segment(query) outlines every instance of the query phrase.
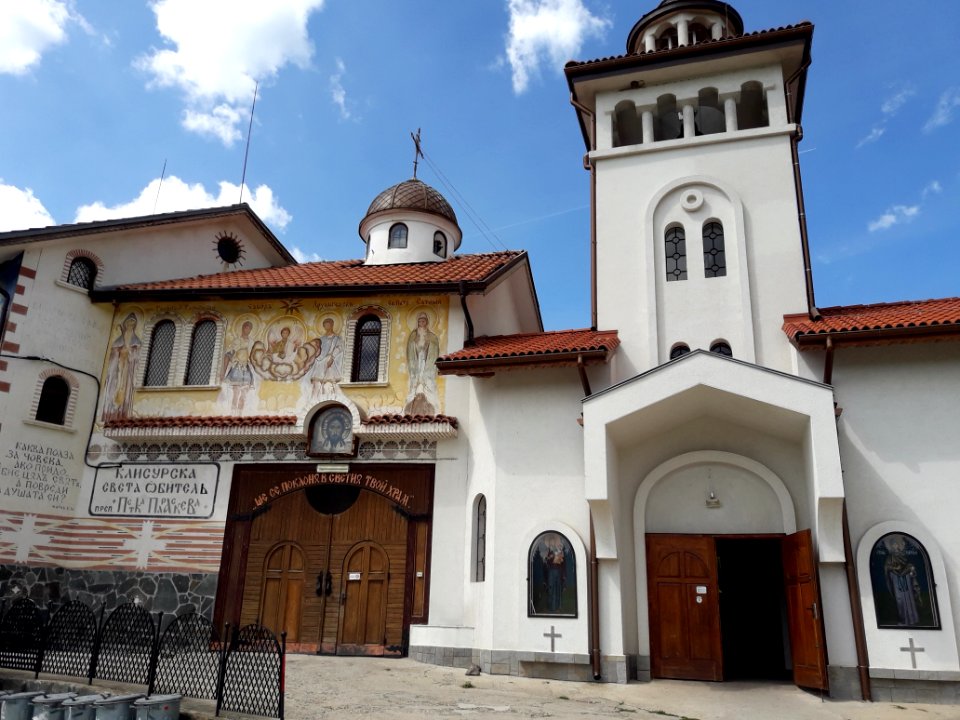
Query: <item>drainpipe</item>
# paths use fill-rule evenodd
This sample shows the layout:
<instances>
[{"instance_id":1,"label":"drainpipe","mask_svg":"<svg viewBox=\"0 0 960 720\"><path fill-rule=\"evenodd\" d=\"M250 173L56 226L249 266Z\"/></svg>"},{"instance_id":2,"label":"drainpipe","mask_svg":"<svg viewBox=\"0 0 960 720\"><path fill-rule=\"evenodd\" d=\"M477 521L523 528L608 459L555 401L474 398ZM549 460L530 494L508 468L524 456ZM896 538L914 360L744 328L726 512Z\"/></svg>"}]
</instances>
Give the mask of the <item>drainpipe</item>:
<instances>
[{"instance_id":1,"label":"drainpipe","mask_svg":"<svg viewBox=\"0 0 960 720\"><path fill-rule=\"evenodd\" d=\"M593 677L597 681L601 680L602 676L600 641L599 581L598 579L599 573L593 517L591 511L589 524L590 544L590 550L588 579L589 635L590 653Z\"/></svg>"},{"instance_id":2,"label":"drainpipe","mask_svg":"<svg viewBox=\"0 0 960 720\"><path fill-rule=\"evenodd\" d=\"M831 337L827 336L825 344L825 354L824 365L823 384L828 385L832 385L832 378L834 363L834 355L835 347Z\"/></svg>"},{"instance_id":3,"label":"drainpipe","mask_svg":"<svg viewBox=\"0 0 960 720\"><path fill-rule=\"evenodd\" d=\"M589 397L592 393L591 388L587 374L586 375L585 365L582 354L579 354L577 358L577 367L582 387L585 397Z\"/></svg>"},{"instance_id":4,"label":"drainpipe","mask_svg":"<svg viewBox=\"0 0 960 720\"><path fill-rule=\"evenodd\" d=\"M798 146L803 137L802 128L798 125L797 130L791 138L791 152L795 190L798 209L798 220L801 239L805 278L805 284L808 307L808 314L811 320L820 320L821 315L815 303L812 269L805 209L805 204L800 171L799 154ZM784 86L787 94L787 109L791 116L789 120L794 123L789 98L793 91L791 87L799 77L811 65L811 59L807 53L800 68L787 79Z\"/></svg>"},{"instance_id":5,"label":"drainpipe","mask_svg":"<svg viewBox=\"0 0 960 720\"><path fill-rule=\"evenodd\" d=\"M872 692L869 671L869 660L864 625L863 612L856 571L852 558L852 547L850 537L846 501L844 500L842 512L842 526L845 557L845 568L850 602L857 657L857 668L860 682L862 701L872 701Z\"/></svg>"},{"instance_id":6,"label":"drainpipe","mask_svg":"<svg viewBox=\"0 0 960 720\"><path fill-rule=\"evenodd\" d=\"M595 168L589 158L589 152L583 157L583 167L590 172L590 251L591 285L590 291L591 305L591 329L596 330L598 326L597 295L597 241L596 218L596 175ZM581 103L571 94L570 102L578 111L591 118L592 128L592 150L596 148L596 136L597 130L595 113Z\"/></svg>"},{"instance_id":7,"label":"drainpipe","mask_svg":"<svg viewBox=\"0 0 960 720\"><path fill-rule=\"evenodd\" d=\"M474 345L474 327L467 303L467 296L466 283L462 280L459 284L459 292L461 304L467 326L467 336L464 343L464 347L469 347Z\"/></svg>"}]
</instances>

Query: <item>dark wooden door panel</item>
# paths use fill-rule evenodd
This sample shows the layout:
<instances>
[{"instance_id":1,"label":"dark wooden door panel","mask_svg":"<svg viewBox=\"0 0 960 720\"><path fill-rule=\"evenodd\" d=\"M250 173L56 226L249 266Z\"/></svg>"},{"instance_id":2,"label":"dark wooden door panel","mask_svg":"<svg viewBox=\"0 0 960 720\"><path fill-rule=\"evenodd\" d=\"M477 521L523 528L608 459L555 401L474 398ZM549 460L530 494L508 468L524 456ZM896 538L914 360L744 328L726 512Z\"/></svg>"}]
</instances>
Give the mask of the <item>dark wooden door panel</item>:
<instances>
[{"instance_id":1,"label":"dark wooden door panel","mask_svg":"<svg viewBox=\"0 0 960 720\"><path fill-rule=\"evenodd\" d=\"M782 554L794 680L798 686L824 690L828 690L828 679L826 667L826 652L815 559L811 531L808 529L785 537L782 546Z\"/></svg>"},{"instance_id":2,"label":"dark wooden door panel","mask_svg":"<svg viewBox=\"0 0 960 720\"><path fill-rule=\"evenodd\" d=\"M723 675L722 650L719 616L717 568L715 544L712 537L683 535L647 535L648 590L651 644L651 664L653 677L707 680L721 680Z\"/></svg>"}]
</instances>

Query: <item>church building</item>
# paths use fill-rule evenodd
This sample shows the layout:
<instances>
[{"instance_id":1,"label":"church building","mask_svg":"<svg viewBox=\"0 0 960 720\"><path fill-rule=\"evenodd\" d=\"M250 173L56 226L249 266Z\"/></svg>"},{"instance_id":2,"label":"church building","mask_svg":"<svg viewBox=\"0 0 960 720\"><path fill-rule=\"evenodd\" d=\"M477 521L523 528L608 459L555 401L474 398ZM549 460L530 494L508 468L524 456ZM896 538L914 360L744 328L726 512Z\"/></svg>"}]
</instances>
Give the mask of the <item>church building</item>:
<instances>
[{"instance_id":1,"label":"church building","mask_svg":"<svg viewBox=\"0 0 960 720\"><path fill-rule=\"evenodd\" d=\"M960 298L823 308L815 302L798 152L813 30L810 23L748 33L736 8L718 0L664 0L635 23L622 55L566 64L565 72L590 178L591 328L544 332L529 258L523 250L463 255L457 214L441 193L414 177L376 195L358 225L363 259L299 263L247 205L0 233L0 598L30 597L42 606L73 598L110 608L129 601L169 615L195 608L219 624L259 622L286 635L290 652L393 656L493 673L586 681L787 679L838 698L960 703L957 621L960 451L953 440L960 430Z\"/></svg>"}]
</instances>

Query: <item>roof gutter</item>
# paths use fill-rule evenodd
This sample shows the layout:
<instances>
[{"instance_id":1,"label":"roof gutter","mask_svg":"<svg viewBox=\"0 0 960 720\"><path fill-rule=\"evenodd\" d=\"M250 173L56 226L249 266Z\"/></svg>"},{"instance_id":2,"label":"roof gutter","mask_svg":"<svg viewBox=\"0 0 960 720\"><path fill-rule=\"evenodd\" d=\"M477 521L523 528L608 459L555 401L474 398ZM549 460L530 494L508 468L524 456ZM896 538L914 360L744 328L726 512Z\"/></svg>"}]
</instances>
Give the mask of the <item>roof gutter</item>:
<instances>
[{"instance_id":1,"label":"roof gutter","mask_svg":"<svg viewBox=\"0 0 960 720\"><path fill-rule=\"evenodd\" d=\"M591 350L562 352L554 353L453 360L437 360L436 365L441 375L457 375L488 374L492 370L514 367L545 366L568 366L594 364L607 360L609 350L605 348Z\"/></svg>"},{"instance_id":2,"label":"roof gutter","mask_svg":"<svg viewBox=\"0 0 960 720\"><path fill-rule=\"evenodd\" d=\"M824 332L805 334L794 334L790 340L799 350L828 349L830 345L852 344L865 345L921 339L955 339L960 333L960 324L932 325Z\"/></svg>"}]
</instances>

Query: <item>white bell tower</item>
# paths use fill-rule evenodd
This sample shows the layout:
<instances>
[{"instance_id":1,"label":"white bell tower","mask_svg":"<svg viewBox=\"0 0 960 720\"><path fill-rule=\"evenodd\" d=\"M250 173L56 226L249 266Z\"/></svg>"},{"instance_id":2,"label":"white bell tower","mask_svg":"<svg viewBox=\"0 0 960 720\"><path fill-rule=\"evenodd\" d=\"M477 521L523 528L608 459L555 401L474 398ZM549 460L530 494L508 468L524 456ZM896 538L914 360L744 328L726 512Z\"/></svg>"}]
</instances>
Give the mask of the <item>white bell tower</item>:
<instances>
[{"instance_id":1,"label":"white bell tower","mask_svg":"<svg viewBox=\"0 0 960 720\"><path fill-rule=\"evenodd\" d=\"M618 328L622 344L612 380L628 378L694 349L710 350L787 372L794 371L794 354L781 330L783 314L814 310L797 154L803 94L813 28L809 23L744 35L741 17L733 7L717 0L666 0L639 20L628 37L626 55L594 61L568 63L565 70L588 152L587 160L592 176L594 324L601 328Z\"/></svg>"}]
</instances>

